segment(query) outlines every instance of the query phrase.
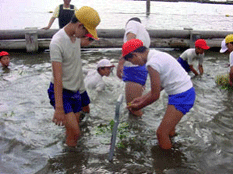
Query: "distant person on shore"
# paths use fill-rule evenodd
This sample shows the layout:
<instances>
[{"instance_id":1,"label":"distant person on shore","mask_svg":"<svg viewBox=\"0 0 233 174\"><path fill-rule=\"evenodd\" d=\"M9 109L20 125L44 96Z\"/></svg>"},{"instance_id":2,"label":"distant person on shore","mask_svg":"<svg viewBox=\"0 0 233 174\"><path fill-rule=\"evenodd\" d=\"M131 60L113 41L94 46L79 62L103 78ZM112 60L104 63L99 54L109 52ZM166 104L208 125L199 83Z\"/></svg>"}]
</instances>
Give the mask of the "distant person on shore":
<instances>
[{"instance_id":1,"label":"distant person on shore","mask_svg":"<svg viewBox=\"0 0 233 174\"><path fill-rule=\"evenodd\" d=\"M102 78L103 76L107 76L108 77L112 71L112 68L115 67L108 59L102 59L98 62L96 70L87 70L87 74L85 78L84 77L84 81L86 88L96 90L98 92L103 91L105 88L105 83Z\"/></svg>"},{"instance_id":2,"label":"distant person on shore","mask_svg":"<svg viewBox=\"0 0 233 174\"><path fill-rule=\"evenodd\" d=\"M178 59L178 61L187 72L188 72L192 71L196 76L198 75L202 75L204 72L203 65L204 55L204 51L209 49L211 47L209 47L204 39L197 39L195 43L195 48L190 48L183 52ZM193 64L196 59L198 62L198 66L199 74L198 72L193 66Z\"/></svg>"},{"instance_id":3,"label":"distant person on shore","mask_svg":"<svg viewBox=\"0 0 233 174\"><path fill-rule=\"evenodd\" d=\"M80 50L81 42L79 38L83 38L86 34L90 33L94 38L98 38L96 28L100 22L100 18L98 12L92 8L87 6L83 6L83 7L76 11L70 23L56 33L52 38L50 45L50 56L52 64L52 70L53 74L49 88L48 93L51 105L53 106L55 110L54 114L53 121L56 125L65 125L66 131L66 144L71 147L77 146L77 141L80 136L80 130L79 126L80 112L82 109L80 89L84 89L84 80L83 76L81 54Z\"/></svg>"},{"instance_id":4,"label":"distant person on shore","mask_svg":"<svg viewBox=\"0 0 233 174\"><path fill-rule=\"evenodd\" d=\"M63 0L64 2L65 3L58 5L60 6L57 6L53 14L53 15L50 20L47 27L42 28L45 29L50 29L52 25L56 18L58 18L59 26L60 30L62 28L70 22L72 17L77 9L74 5L70 4L71 0Z\"/></svg>"},{"instance_id":5,"label":"distant person on shore","mask_svg":"<svg viewBox=\"0 0 233 174\"><path fill-rule=\"evenodd\" d=\"M230 67L229 78L229 83L232 87L233 83L233 34L229 34L229 36L228 34L222 42L221 45L220 53L230 52L228 53L230 53L229 58Z\"/></svg>"},{"instance_id":6,"label":"distant person on shore","mask_svg":"<svg viewBox=\"0 0 233 174\"><path fill-rule=\"evenodd\" d=\"M117 76L125 82L125 91L126 101L127 103L131 102L134 98L142 96L143 90L145 88L143 88L146 83L148 73L144 64L143 66L134 65L128 61L127 61L122 57L121 57L118 64L117 71ZM150 44L150 37L148 32L142 24L140 19L136 17L129 19L126 24L125 29L124 40L123 38L124 43L132 39L140 39L147 48L149 48ZM132 110L131 113L137 116L142 116L143 112L140 110L134 111L136 110Z\"/></svg>"},{"instance_id":7,"label":"distant person on shore","mask_svg":"<svg viewBox=\"0 0 233 174\"><path fill-rule=\"evenodd\" d=\"M9 53L5 51L1 51L0 54L0 67L4 68L8 68L10 64L10 54Z\"/></svg>"},{"instance_id":8,"label":"distant person on shore","mask_svg":"<svg viewBox=\"0 0 233 174\"><path fill-rule=\"evenodd\" d=\"M160 98L160 91L164 89L168 96L168 103L167 107L166 112L157 130L157 134L159 145L162 149L170 149L172 145L170 138L175 135L175 127L186 113L193 107L195 99L195 91L190 77L187 73L179 64L175 58L170 55L166 53L155 50L150 50L144 46L142 41L138 39L133 39L123 44L122 50L122 54L124 58L134 64L142 66L142 65L146 65L150 78L151 87L151 91L144 95L140 97L136 98L127 105L128 110L137 110L141 109L146 106L151 104Z\"/></svg>"}]
</instances>

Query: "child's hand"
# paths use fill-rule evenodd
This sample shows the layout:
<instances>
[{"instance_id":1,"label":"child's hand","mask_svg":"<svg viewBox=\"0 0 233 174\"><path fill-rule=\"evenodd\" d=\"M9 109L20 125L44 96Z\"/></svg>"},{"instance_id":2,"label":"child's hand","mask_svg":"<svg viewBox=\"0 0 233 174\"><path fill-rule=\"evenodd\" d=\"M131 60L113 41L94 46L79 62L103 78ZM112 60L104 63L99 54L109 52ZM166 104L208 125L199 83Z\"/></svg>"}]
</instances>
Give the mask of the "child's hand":
<instances>
[{"instance_id":1,"label":"child's hand","mask_svg":"<svg viewBox=\"0 0 233 174\"><path fill-rule=\"evenodd\" d=\"M55 109L53 120L52 120L56 125L61 126L65 125L65 113L63 109L59 110L61 109Z\"/></svg>"}]
</instances>

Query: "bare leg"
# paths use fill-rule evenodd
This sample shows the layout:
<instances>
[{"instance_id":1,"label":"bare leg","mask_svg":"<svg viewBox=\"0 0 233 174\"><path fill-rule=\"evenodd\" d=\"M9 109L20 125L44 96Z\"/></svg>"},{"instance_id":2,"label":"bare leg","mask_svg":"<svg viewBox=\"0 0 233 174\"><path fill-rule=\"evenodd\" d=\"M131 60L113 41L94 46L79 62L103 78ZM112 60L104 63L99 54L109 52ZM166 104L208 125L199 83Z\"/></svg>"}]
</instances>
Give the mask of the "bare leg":
<instances>
[{"instance_id":1,"label":"bare leg","mask_svg":"<svg viewBox=\"0 0 233 174\"><path fill-rule=\"evenodd\" d=\"M128 103L132 101L134 99L138 97L142 96L143 90L142 84L141 86L140 84L133 82L126 82L125 89L126 102ZM143 112L140 110L136 111L132 111L132 115L133 114L137 116L142 116Z\"/></svg>"},{"instance_id":2,"label":"bare leg","mask_svg":"<svg viewBox=\"0 0 233 174\"><path fill-rule=\"evenodd\" d=\"M170 149L172 146L171 140L170 140L169 136L175 129L175 127L179 122L183 116L183 113L175 109L174 105L168 105L167 108L166 112L163 119L157 131L157 136L159 144L159 146L163 149Z\"/></svg>"},{"instance_id":3,"label":"bare leg","mask_svg":"<svg viewBox=\"0 0 233 174\"><path fill-rule=\"evenodd\" d=\"M90 109L88 104L86 107L85 105L82 109L83 112L86 113L90 113Z\"/></svg>"},{"instance_id":4,"label":"bare leg","mask_svg":"<svg viewBox=\"0 0 233 174\"><path fill-rule=\"evenodd\" d=\"M66 115L66 126L65 124L66 129L66 133L67 135L66 140L66 144L69 146L73 147L77 145L77 141L80 135L80 131L79 124L77 120L77 116L79 120L80 113L73 114L75 113L72 112L67 114Z\"/></svg>"}]
</instances>

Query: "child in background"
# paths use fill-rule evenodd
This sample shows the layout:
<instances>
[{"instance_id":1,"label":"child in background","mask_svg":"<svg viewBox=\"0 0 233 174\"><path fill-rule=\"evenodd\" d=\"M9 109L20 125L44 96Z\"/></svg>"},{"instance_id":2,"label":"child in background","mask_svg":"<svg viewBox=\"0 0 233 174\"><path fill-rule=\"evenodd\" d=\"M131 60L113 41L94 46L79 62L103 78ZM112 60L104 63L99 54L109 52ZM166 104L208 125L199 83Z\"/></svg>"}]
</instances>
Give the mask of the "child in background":
<instances>
[{"instance_id":1,"label":"child in background","mask_svg":"<svg viewBox=\"0 0 233 174\"><path fill-rule=\"evenodd\" d=\"M97 67L97 69L96 70L92 70L88 71L88 72L84 80L84 81L86 88L93 89L94 89L99 92L105 89L105 84L102 78L103 76L107 76L108 77L112 71L112 68L115 66L107 59L102 59L98 62Z\"/></svg>"},{"instance_id":2,"label":"child in background","mask_svg":"<svg viewBox=\"0 0 233 174\"><path fill-rule=\"evenodd\" d=\"M195 48L190 48L183 52L178 59L178 61L184 69L188 72L192 71L196 76L200 74L201 76L204 72L203 67L204 51L209 49L210 47L207 45L205 40L203 39L197 39L195 43ZM193 64L195 59L197 59L199 63L198 65L199 73L194 69Z\"/></svg>"},{"instance_id":3,"label":"child in background","mask_svg":"<svg viewBox=\"0 0 233 174\"><path fill-rule=\"evenodd\" d=\"M5 51L1 51L0 54L0 66L3 68L7 68L10 64L10 54L9 53Z\"/></svg>"},{"instance_id":4,"label":"child in background","mask_svg":"<svg viewBox=\"0 0 233 174\"><path fill-rule=\"evenodd\" d=\"M233 34L228 34L230 35L227 35L223 41L222 41L220 53L225 53L227 51L230 53L229 58L230 67L229 78L230 78L229 82L232 87L233 83Z\"/></svg>"},{"instance_id":5,"label":"child in background","mask_svg":"<svg viewBox=\"0 0 233 174\"><path fill-rule=\"evenodd\" d=\"M160 98L160 90L164 89L167 94L169 95L167 108L164 116L157 131L157 134L159 145L162 149L170 149L172 145L170 137L175 135L175 127L179 122L184 115L193 107L195 99L195 91L190 77L175 59L170 55L166 53L155 50L150 50L144 46L142 41L138 39L133 39L128 41L123 45L122 50L122 54L125 59L136 65L146 65L150 77L151 87L151 91L144 95L133 100L127 107L130 110L138 110L146 106L151 104Z\"/></svg>"},{"instance_id":6,"label":"child in background","mask_svg":"<svg viewBox=\"0 0 233 174\"><path fill-rule=\"evenodd\" d=\"M125 91L126 103L130 102L135 98L142 96L143 91L146 83L148 73L145 66L136 66L127 61L125 61L123 57L121 57L118 64L117 71L117 76L125 82ZM123 40L124 42L128 41L132 39L138 39L142 40L143 44L148 48L150 47L150 42L151 42L149 34L145 27L145 26L142 25L141 20L137 17L133 17L128 20L125 27L125 32ZM137 116L142 116L143 112L140 110L136 111L131 111L131 113Z\"/></svg>"}]
</instances>

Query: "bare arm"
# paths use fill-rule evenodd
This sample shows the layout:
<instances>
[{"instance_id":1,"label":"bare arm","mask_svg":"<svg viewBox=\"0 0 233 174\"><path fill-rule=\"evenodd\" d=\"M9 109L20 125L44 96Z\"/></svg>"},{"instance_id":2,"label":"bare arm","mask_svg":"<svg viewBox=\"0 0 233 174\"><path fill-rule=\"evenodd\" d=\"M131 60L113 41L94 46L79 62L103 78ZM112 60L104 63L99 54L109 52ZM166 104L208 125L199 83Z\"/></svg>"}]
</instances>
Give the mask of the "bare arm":
<instances>
[{"instance_id":1,"label":"bare arm","mask_svg":"<svg viewBox=\"0 0 233 174\"><path fill-rule=\"evenodd\" d=\"M193 73L194 73L197 77L198 73L193 67L193 65L190 65L190 68Z\"/></svg>"},{"instance_id":2,"label":"bare arm","mask_svg":"<svg viewBox=\"0 0 233 174\"><path fill-rule=\"evenodd\" d=\"M123 70L123 66L125 62L125 60L122 56L119 60L117 68L117 74L118 78L122 79Z\"/></svg>"},{"instance_id":3,"label":"bare arm","mask_svg":"<svg viewBox=\"0 0 233 174\"><path fill-rule=\"evenodd\" d=\"M232 87L233 83L233 66L230 67L229 79L230 77L230 82L229 82Z\"/></svg>"},{"instance_id":4,"label":"bare arm","mask_svg":"<svg viewBox=\"0 0 233 174\"><path fill-rule=\"evenodd\" d=\"M198 68L199 70L201 76L204 72L203 67L203 66L199 64Z\"/></svg>"},{"instance_id":5,"label":"bare arm","mask_svg":"<svg viewBox=\"0 0 233 174\"><path fill-rule=\"evenodd\" d=\"M56 18L55 17L51 17L51 18L47 27L41 28L47 30L48 28L49 30L55 20Z\"/></svg>"},{"instance_id":6,"label":"bare arm","mask_svg":"<svg viewBox=\"0 0 233 174\"><path fill-rule=\"evenodd\" d=\"M63 93L62 76L62 63L60 62L52 62L53 73L54 79L54 85L55 103L55 109L53 121L58 125L63 124L64 126L65 122L65 114L63 104Z\"/></svg>"},{"instance_id":7,"label":"bare arm","mask_svg":"<svg viewBox=\"0 0 233 174\"><path fill-rule=\"evenodd\" d=\"M139 98L133 100L129 106L126 107L129 109L138 110L152 103L158 99L159 99L160 95L161 85L159 73L155 70L149 66L148 68L149 76L150 74L151 87L151 91L149 92L145 95Z\"/></svg>"}]
</instances>

